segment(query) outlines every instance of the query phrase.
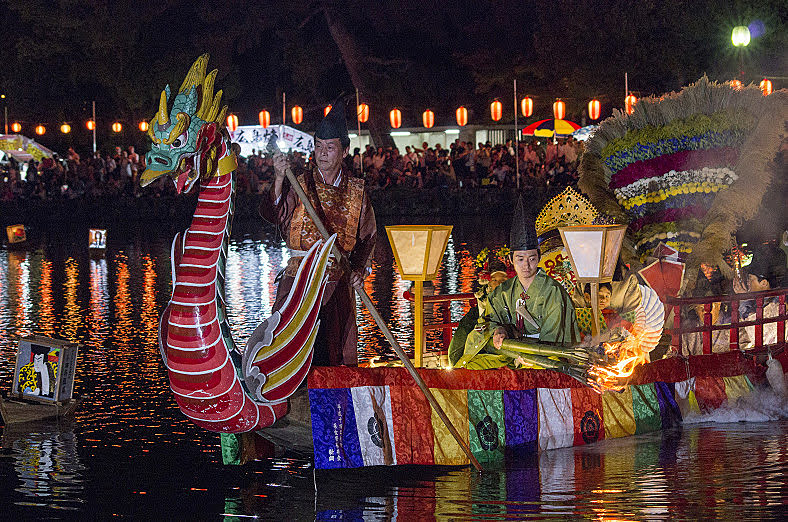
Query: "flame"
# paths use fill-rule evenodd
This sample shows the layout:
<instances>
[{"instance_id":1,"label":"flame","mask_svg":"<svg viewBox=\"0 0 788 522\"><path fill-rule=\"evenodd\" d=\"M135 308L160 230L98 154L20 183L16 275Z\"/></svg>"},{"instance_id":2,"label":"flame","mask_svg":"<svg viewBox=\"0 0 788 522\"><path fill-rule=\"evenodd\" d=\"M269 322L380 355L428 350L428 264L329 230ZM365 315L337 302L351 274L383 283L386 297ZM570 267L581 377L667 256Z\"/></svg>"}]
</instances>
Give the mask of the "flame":
<instances>
[{"instance_id":1,"label":"flame","mask_svg":"<svg viewBox=\"0 0 788 522\"><path fill-rule=\"evenodd\" d=\"M624 380L633 374L637 367L647 362L647 352L641 346L645 333L641 331L635 331L622 341L603 343L605 358L605 364L594 364L589 370L589 377L593 378L602 390L619 391L623 389L625 384Z\"/></svg>"}]
</instances>

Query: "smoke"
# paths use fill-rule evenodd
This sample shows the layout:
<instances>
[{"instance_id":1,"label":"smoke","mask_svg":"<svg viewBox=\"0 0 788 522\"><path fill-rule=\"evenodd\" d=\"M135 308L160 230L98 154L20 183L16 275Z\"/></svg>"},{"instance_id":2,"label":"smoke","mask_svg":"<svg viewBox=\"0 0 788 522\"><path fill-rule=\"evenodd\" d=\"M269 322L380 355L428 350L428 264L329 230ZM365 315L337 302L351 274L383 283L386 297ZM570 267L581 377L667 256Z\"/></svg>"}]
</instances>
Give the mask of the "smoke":
<instances>
[{"instance_id":1,"label":"smoke","mask_svg":"<svg viewBox=\"0 0 788 522\"><path fill-rule=\"evenodd\" d=\"M756 388L750 395L738 398L735 403L724 405L711 412L702 414L690 413L684 417L683 424L693 424L709 422L714 423L755 422L761 422L788 419L788 400L775 393L771 388Z\"/></svg>"}]
</instances>

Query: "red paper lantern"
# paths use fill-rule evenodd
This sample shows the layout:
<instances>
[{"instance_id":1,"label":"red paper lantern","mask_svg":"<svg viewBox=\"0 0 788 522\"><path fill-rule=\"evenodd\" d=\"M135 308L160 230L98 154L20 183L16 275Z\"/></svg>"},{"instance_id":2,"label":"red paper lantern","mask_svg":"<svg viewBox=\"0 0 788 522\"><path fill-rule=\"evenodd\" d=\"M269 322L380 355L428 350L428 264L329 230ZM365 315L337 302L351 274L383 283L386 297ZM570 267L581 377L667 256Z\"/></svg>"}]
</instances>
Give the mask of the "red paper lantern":
<instances>
[{"instance_id":1,"label":"red paper lantern","mask_svg":"<svg viewBox=\"0 0 788 522\"><path fill-rule=\"evenodd\" d=\"M434 126L435 121L435 117L434 112L428 109L423 112L422 117L423 124L425 128L430 128Z\"/></svg>"},{"instance_id":2,"label":"red paper lantern","mask_svg":"<svg viewBox=\"0 0 788 522\"><path fill-rule=\"evenodd\" d=\"M523 116L527 118L532 116L534 107L534 100L529 96L525 96L521 101L521 112Z\"/></svg>"},{"instance_id":3,"label":"red paper lantern","mask_svg":"<svg viewBox=\"0 0 788 522\"><path fill-rule=\"evenodd\" d=\"M267 128L270 124L270 113L266 110L261 110L258 115L259 119L259 123L263 128Z\"/></svg>"},{"instance_id":4,"label":"red paper lantern","mask_svg":"<svg viewBox=\"0 0 788 522\"><path fill-rule=\"evenodd\" d=\"M61 125L60 129L63 134L67 134L71 132L71 126L67 123L65 123Z\"/></svg>"},{"instance_id":5,"label":"red paper lantern","mask_svg":"<svg viewBox=\"0 0 788 522\"><path fill-rule=\"evenodd\" d=\"M566 104L560 98L553 103L553 113L555 119L564 119L565 115L566 108Z\"/></svg>"},{"instance_id":6,"label":"red paper lantern","mask_svg":"<svg viewBox=\"0 0 788 522\"><path fill-rule=\"evenodd\" d=\"M95 130L95 121L93 120L88 120L86 123L86 128L91 131Z\"/></svg>"},{"instance_id":7,"label":"red paper lantern","mask_svg":"<svg viewBox=\"0 0 788 522\"><path fill-rule=\"evenodd\" d=\"M332 109L332 105L328 104L324 109L324 116L327 116L328 114L331 110Z\"/></svg>"},{"instance_id":8,"label":"red paper lantern","mask_svg":"<svg viewBox=\"0 0 788 522\"><path fill-rule=\"evenodd\" d=\"M16 122L14 122L13 124L12 122L11 128L14 133L18 133L20 132L22 127L20 123Z\"/></svg>"},{"instance_id":9,"label":"red paper lantern","mask_svg":"<svg viewBox=\"0 0 788 522\"><path fill-rule=\"evenodd\" d=\"M227 128L230 132L234 132L237 129L238 125L238 118L235 114L231 114L227 116L226 123Z\"/></svg>"},{"instance_id":10,"label":"red paper lantern","mask_svg":"<svg viewBox=\"0 0 788 522\"><path fill-rule=\"evenodd\" d=\"M396 129L400 127L402 122L402 118L401 111L396 108L390 111L390 119L391 127Z\"/></svg>"},{"instance_id":11,"label":"red paper lantern","mask_svg":"<svg viewBox=\"0 0 788 522\"><path fill-rule=\"evenodd\" d=\"M502 104L499 100L495 100L490 104L491 117L493 121L497 121L501 120L502 116Z\"/></svg>"},{"instance_id":12,"label":"red paper lantern","mask_svg":"<svg viewBox=\"0 0 788 522\"><path fill-rule=\"evenodd\" d=\"M300 106L296 105L291 109L291 116L293 121L296 125L300 124L303 120L303 110Z\"/></svg>"},{"instance_id":13,"label":"red paper lantern","mask_svg":"<svg viewBox=\"0 0 788 522\"><path fill-rule=\"evenodd\" d=\"M140 121L138 125L139 130L143 132L147 132L149 128L149 124L148 122L143 120L144 121Z\"/></svg>"},{"instance_id":14,"label":"red paper lantern","mask_svg":"<svg viewBox=\"0 0 788 522\"><path fill-rule=\"evenodd\" d=\"M122 124L119 122L114 122L111 127L112 131L116 133L118 133L122 131Z\"/></svg>"},{"instance_id":15,"label":"red paper lantern","mask_svg":"<svg viewBox=\"0 0 788 522\"><path fill-rule=\"evenodd\" d=\"M762 91L764 96L767 96L772 93L773 89L773 87L772 83L769 79L765 78L760 82L760 87Z\"/></svg>"},{"instance_id":16,"label":"red paper lantern","mask_svg":"<svg viewBox=\"0 0 788 522\"><path fill-rule=\"evenodd\" d=\"M626 112L627 114L631 114L634 112L634 108L638 100L637 97L632 94L629 94L625 99L625 106Z\"/></svg>"},{"instance_id":17,"label":"red paper lantern","mask_svg":"<svg viewBox=\"0 0 788 522\"><path fill-rule=\"evenodd\" d=\"M467 110L463 105L456 110L456 120L459 126L466 126L468 119L468 115Z\"/></svg>"},{"instance_id":18,"label":"red paper lantern","mask_svg":"<svg viewBox=\"0 0 788 522\"><path fill-rule=\"evenodd\" d=\"M357 106L357 118L360 123L364 123L368 121L370 108L366 103L362 103Z\"/></svg>"},{"instance_id":19,"label":"red paper lantern","mask_svg":"<svg viewBox=\"0 0 788 522\"><path fill-rule=\"evenodd\" d=\"M35 133L38 135L44 135L46 131L46 130L45 126L41 125L39 125L35 127Z\"/></svg>"},{"instance_id":20,"label":"red paper lantern","mask_svg":"<svg viewBox=\"0 0 788 522\"><path fill-rule=\"evenodd\" d=\"M741 89L743 85L741 81L737 79L735 79L730 82L731 88L733 88L735 90L739 90Z\"/></svg>"},{"instance_id":21,"label":"red paper lantern","mask_svg":"<svg viewBox=\"0 0 788 522\"><path fill-rule=\"evenodd\" d=\"M588 104L588 113L591 120L596 120L600 117L601 111L601 105L600 101L596 99L592 99Z\"/></svg>"}]
</instances>

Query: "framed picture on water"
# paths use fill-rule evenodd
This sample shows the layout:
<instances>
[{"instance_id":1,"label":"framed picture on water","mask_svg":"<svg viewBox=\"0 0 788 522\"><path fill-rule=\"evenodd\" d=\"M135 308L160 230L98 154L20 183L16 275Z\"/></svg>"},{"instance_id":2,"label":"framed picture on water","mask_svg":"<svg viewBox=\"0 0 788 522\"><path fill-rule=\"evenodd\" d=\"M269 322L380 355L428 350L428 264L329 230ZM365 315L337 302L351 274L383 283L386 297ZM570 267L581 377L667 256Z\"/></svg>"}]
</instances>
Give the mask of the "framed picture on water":
<instances>
[{"instance_id":1,"label":"framed picture on water","mask_svg":"<svg viewBox=\"0 0 788 522\"><path fill-rule=\"evenodd\" d=\"M39 336L30 336L19 340L12 390L13 394L32 399L53 402L67 401L72 398L78 350L77 344L66 341Z\"/></svg>"}]
</instances>

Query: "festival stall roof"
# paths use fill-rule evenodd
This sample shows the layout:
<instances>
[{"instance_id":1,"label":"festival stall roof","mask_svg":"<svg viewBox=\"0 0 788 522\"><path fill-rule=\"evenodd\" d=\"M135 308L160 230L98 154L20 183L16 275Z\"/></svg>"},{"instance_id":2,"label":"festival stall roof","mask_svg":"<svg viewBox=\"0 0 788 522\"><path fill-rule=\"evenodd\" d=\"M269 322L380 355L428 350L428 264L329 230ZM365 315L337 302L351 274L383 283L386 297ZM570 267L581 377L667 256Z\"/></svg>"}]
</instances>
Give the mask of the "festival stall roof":
<instances>
[{"instance_id":1,"label":"festival stall roof","mask_svg":"<svg viewBox=\"0 0 788 522\"><path fill-rule=\"evenodd\" d=\"M45 157L52 157L54 152L46 147L38 143L34 140L25 136L17 134L9 134L5 135L0 135L0 150L15 158L18 161L27 161L32 158L39 161Z\"/></svg>"}]
</instances>

